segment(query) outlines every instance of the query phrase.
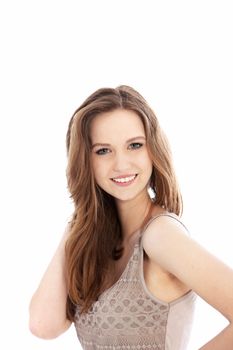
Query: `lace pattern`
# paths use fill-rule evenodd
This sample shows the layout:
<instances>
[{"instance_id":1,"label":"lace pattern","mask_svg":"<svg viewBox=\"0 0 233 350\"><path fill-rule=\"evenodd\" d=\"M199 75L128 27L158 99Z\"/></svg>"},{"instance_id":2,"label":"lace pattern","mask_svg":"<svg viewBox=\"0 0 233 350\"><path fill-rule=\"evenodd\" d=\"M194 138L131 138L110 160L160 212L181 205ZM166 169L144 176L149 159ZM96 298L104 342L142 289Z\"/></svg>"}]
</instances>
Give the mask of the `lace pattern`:
<instances>
[{"instance_id":1,"label":"lace pattern","mask_svg":"<svg viewBox=\"0 0 233 350\"><path fill-rule=\"evenodd\" d=\"M152 299L145 292L140 277L139 269L140 265L139 261L140 257L139 245L138 241L134 247L134 251L123 273L118 281L111 287L104 292L97 301L93 304L88 313L79 316L77 309L76 315L75 324L78 337L83 348L87 350L100 349L164 349L166 331L166 327L169 309L168 305L161 304Z\"/></svg>"}]
</instances>

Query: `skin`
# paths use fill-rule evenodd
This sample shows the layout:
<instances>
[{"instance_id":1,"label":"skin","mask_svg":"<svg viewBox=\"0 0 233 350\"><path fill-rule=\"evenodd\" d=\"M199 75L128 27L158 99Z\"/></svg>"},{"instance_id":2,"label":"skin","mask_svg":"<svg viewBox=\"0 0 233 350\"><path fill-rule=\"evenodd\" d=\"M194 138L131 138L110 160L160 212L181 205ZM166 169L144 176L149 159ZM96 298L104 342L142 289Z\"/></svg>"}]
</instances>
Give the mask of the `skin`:
<instances>
[{"instance_id":1,"label":"skin","mask_svg":"<svg viewBox=\"0 0 233 350\"><path fill-rule=\"evenodd\" d=\"M119 110L98 115L92 122L90 132L92 143L92 152L91 156L95 179L97 183L101 188L114 197L123 229L123 233L126 239L138 228L141 223L142 219L146 214L150 206L151 202L148 196L146 188L151 176L152 170L152 163L148 154L146 143L146 137L143 125L141 120L133 111ZM123 178L137 174L136 178L130 185L122 187L111 179L118 177Z\"/></svg>"},{"instance_id":2,"label":"skin","mask_svg":"<svg viewBox=\"0 0 233 350\"><path fill-rule=\"evenodd\" d=\"M157 297L167 302L171 302L186 293L191 289L223 315L229 322L228 326L199 350L232 350L233 344L233 270L215 257L191 238L180 223L167 216L162 216L151 222L144 232L142 240L143 247L148 257L144 262L144 276L148 289ZM120 274L128 259L131 244L150 208L151 204L146 188L151 175L152 165L147 150L143 125L139 117L133 111L117 110L112 112L99 115L92 121L91 130L91 138L93 146L91 156L95 178L98 185L115 198L119 217L122 225L123 231L125 252L117 268ZM30 329L36 336L47 339L56 337L68 329L71 323L66 319L65 308L67 295L64 272L64 246L66 241L68 229L67 229L30 303ZM127 177L138 174L135 180L129 186L119 186L110 179L117 177ZM154 205L152 213L154 215L164 212L162 208Z\"/></svg>"},{"instance_id":3,"label":"skin","mask_svg":"<svg viewBox=\"0 0 233 350\"><path fill-rule=\"evenodd\" d=\"M137 236L138 230L147 214L152 204L147 192L147 186L150 181L152 170L152 163L148 153L146 142L146 137L143 124L140 118L135 112L122 109L119 109L112 112L101 114L96 117L92 122L90 133L92 144L92 154L91 156L95 179L97 183L103 190L112 195L115 199L116 204L123 231L123 237L124 253L121 259L116 262L115 267L116 271L115 276L111 276L112 281L109 281L109 285L113 284L121 274L131 254L134 240ZM148 289L163 300L168 301L172 301L191 289L157 264L147 259L144 265L144 274ZM137 174L136 179L127 186L120 186L111 179L116 178L125 178ZM166 211L155 205L151 215L155 215Z\"/></svg>"}]
</instances>

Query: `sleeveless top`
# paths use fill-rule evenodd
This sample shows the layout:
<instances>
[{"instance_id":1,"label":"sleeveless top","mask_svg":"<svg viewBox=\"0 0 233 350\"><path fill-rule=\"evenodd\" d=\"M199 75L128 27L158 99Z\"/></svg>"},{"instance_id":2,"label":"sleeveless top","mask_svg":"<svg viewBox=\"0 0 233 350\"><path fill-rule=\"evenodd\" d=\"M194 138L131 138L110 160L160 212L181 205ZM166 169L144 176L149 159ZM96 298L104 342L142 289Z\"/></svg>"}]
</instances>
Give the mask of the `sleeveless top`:
<instances>
[{"instance_id":1,"label":"sleeveless top","mask_svg":"<svg viewBox=\"0 0 233 350\"><path fill-rule=\"evenodd\" d=\"M147 288L143 274L143 266L144 256L142 244L142 233L139 237L134 246L133 252L124 270L117 282L102 293L96 302L94 302L88 312L84 314L79 314L77 306L75 317L75 326L78 338L83 349L88 350L111 350L115 349L119 350L123 349L132 350L148 349L155 350L183 350L187 349L194 313L196 296L195 292L191 290L179 298L171 302L164 302L153 295ZM174 214L160 214L151 218L143 230L144 231L151 221L160 216L169 216L177 220L184 226L177 218Z\"/></svg>"}]
</instances>

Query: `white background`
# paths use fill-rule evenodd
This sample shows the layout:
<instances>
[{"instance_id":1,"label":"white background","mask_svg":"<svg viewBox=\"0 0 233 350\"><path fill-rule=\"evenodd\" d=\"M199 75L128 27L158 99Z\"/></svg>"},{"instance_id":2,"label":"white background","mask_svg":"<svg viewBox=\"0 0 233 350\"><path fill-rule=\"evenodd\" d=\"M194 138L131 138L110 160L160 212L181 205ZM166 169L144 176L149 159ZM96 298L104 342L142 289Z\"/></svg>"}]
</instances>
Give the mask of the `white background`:
<instances>
[{"instance_id":1,"label":"white background","mask_svg":"<svg viewBox=\"0 0 233 350\"><path fill-rule=\"evenodd\" d=\"M67 221L72 213L72 207L66 188L65 169L66 165L65 136L69 120L73 112L89 94L100 87L115 87L120 84L132 85L145 97L154 109L171 143L175 165L183 194L185 207L183 218L193 237L229 265L233 266L232 246L231 239L233 230L232 217L232 149L233 145L231 120L233 110L232 97L233 67L232 39L233 27L231 1L186 1L126 1L93 1L5 0L0 3L1 66L0 70L0 123L1 180L0 184L1 216L1 242L0 246L1 290L0 308L1 326L1 341L5 348L71 350L80 348L73 328L57 339L48 341L39 340L28 332L28 303L60 239ZM189 349L194 350L204 344L227 324L226 320L216 311L203 301L199 300Z\"/></svg>"}]
</instances>

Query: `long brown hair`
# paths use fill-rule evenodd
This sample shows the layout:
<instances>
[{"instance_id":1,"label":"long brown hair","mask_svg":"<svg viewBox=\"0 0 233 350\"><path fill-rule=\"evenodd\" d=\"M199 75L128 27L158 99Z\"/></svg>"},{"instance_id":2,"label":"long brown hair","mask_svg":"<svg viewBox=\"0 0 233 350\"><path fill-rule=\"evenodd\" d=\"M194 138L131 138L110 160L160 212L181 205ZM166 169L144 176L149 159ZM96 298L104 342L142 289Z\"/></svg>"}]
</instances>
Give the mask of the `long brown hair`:
<instances>
[{"instance_id":1,"label":"long brown hair","mask_svg":"<svg viewBox=\"0 0 233 350\"><path fill-rule=\"evenodd\" d=\"M124 109L134 111L141 119L145 129L148 151L152 161L153 167L151 181L156 190L156 204L164 208L168 211L180 215L182 211L182 201L172 162L170 147L154 113L144 98L131 87L123 85L116 88L101 88L88 97L84 102L75 112L70 121L66 137L68 158L67 173L68 188L74 203L74 211L70 226L69 237L66 244L66 264L68 296L67 301L67 315L70 320L74 320L76 305L81 312L87 312L89 308L102 292L106 275L113 265L114 261L120 258L123 250L121 246L122 238L121 227L113 197L108 194L96 184L90 160L91 147L90 132L90 123L96 115L118 109Z\"/></svg>"}]
</instances>

